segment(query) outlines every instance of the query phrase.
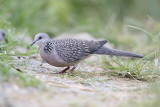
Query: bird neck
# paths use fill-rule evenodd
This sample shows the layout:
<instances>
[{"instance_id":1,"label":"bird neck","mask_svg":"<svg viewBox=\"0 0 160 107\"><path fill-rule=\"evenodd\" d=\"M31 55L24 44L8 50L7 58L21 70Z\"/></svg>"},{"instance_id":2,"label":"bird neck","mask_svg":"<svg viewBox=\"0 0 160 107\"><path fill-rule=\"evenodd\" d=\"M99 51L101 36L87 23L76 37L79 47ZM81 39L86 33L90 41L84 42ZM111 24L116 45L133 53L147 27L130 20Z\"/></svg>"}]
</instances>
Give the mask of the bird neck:
<instances>
[{"instance_id":1,"label":"bird neck","mask_svg":"<svg viewBox=\"0 0 160 107\"><path fill-rule=\"evenodd\" d=\"M40 49L41 48L45 46L46 42L51 41L48 39L44 39L46 40L40 40L42 41L36 43L39 45Z\"/></svg>"}]
</instances>

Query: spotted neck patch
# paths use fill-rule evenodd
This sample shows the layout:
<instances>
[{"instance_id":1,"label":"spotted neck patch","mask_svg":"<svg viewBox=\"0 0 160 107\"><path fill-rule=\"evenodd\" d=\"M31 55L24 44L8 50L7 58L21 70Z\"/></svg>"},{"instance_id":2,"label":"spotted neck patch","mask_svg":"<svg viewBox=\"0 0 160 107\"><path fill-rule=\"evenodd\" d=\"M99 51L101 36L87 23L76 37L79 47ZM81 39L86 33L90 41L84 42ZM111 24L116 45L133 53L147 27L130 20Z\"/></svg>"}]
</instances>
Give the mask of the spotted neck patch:
<instances>
[{"instance_id":1,"label":"spotted neck patch","mask_svg":"<svg viewBox=\"0 0 160 107\"><path fill-rule=\"evenodd\" d=\"M52 42L48 42L45 44L44 51L47 55L48 54L52 52L51 51L53 50L53 43Z\"/></svg>"}]
</instances>

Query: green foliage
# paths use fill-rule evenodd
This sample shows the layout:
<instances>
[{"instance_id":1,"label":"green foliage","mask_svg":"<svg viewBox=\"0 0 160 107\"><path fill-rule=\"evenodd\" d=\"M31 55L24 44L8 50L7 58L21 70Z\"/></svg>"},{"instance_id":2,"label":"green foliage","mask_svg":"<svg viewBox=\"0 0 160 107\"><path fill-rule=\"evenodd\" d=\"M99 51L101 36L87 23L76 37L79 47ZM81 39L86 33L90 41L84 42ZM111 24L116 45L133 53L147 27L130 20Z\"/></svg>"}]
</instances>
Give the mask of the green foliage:
<instances>
[{"instance_id":1,"label":"green foliage","mask_svg":"<svg viewBox=\"0 0 160 107\"><path fill-rule=\"evenodd\" d=\"M26 31L27 29L30 34L32 34L32 38L35 34L35 33L42 32L46 32L51 34L51 36L54 36L60 33L65 32L85 32L85 31L90 33L97 37L106 37L110 40L113 41L112 36L119 33L119 32L115 33L114 29L119 29L121 28L121 23L126 22L130 24L139 25L141 24L137 21L138 19L142 21L147 18L147 15L149 15L156 19L160 18L160 13L156 10L160 10L159 1L157 0L140 0L142 1L137 0L131 1L133 0L115 0L117 1L109 0L90 0L92 1L86 0L31 0L0 0L0 20L6 20L10 22L11 26L15 27L20 31L25 29ZM119 23L120 27L116 26L113 26L114 23ZM108 29L110 29L114 30L113 32L108 31ZM109 27L113 27L115 28L111 28Z\"/></svg>"},{"instance_id":2,"label":"green foliage","mask_svg":"<svg viewBox=\"0 0 160 107\"><path fill-rule=\"evenodd\" d=\"M9 29L8 27L7 33L6 31L8 42L9 43L5 43L4 40L1 44L0 42L0 82L7 82L14 83L18 84L22 86L26 86L29 87L29 86L42 89L43 88L43 84L37 79L32 76L29 75L24 73L20 69L16 69L14 66L18 63L14 61L16 60L15 57L17 56L21 57L22 56L29 56L27 55L31 54L35 52L31 50L29 50L25 53L19 53L21 52L17 51L17 47L22 46L25 48L26 46L27 48L27 44L25 43L21 40L20 41L16 39L15 31L13 29ZM25 65L21 63L24 67ZM3 26L5 26L4 24ZM7 26L6 27L7 29Z\"/></svg>"},{"instance_id":3,"label":"green foliage","mask_svg":"<svg viewBox=\"0 0 160 107\"><path fill-rule=\"evenodd\" d=\"M109 61L105 59L104 60L104 67L105 71L107 71L110 73L108 74L115 75L119 75L125 77L141 80L151 81L155 81L160 79L159 65L158 67L155 63L156 62L150 61L148 61L144 59L143 60L135 61L132 60L128 61L122 61L121 59L121 61L117 58L112 59L114 60Z\"/></svg>"},{"instance_id":4,"label":"green foliage","mask_svg":"<svg viewBox=\"0 0 160 107\"><path fill-rule=\"evenodd\" d=\"M22 86L26 86L29 87L29 86L42 89L43 88L43 84L37 79L36 79L33 77L29 75L22 73L23 72L15 69L14 69L8 65L6 64L0 63L0 82L4 82L17 83Z\"/></svg>"}]
</instances>

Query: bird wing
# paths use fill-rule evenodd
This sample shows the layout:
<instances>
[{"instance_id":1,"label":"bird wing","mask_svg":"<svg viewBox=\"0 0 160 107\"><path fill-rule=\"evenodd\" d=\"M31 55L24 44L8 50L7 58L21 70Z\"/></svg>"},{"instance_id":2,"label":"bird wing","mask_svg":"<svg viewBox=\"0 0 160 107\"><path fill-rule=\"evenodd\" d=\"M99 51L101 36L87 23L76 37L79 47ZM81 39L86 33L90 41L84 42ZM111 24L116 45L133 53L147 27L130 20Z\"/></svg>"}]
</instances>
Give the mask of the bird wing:
<instances>
[{"instance_id":1,"label":"bird wing","mask_svg":"<svg viewBox=\"0 0 160 107\"><path fill-rule=\"evenodd\" d=\"M69 63L70 62L74 62L80 60L84 58L90 54L94 53L97 50L99 50L97 49L106 43L106 41L89 41L85 40L71 39L64 39L62 40L58 40L55 46L55 48L60 58L64 60L64 61Z\"/></svg>"}]
</instances>

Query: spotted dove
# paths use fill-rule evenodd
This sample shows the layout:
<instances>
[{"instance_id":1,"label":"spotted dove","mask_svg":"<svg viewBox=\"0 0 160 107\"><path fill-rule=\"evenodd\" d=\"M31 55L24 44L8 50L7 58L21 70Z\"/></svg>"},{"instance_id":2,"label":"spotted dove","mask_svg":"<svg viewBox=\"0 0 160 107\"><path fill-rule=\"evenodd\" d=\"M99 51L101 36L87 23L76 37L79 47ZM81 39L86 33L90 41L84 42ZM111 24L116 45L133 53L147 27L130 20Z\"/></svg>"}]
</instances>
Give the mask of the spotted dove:
<instances>
[{"instance_id":1,"label":"spotted dove","mask_svg":"<svg viewBox=\"0 0 160 107\"><path fill-rule=\"evenodd\" d=\"M66 73L66 71L71 67L69 66L73 66L73 68L69 71L72 73L73 73L72 71L76 68L76 64L77 64L82 60L93 54L108 55L120 56L129 57L143 58L144 56L139 54L133 53L115 49L113 49L109 48L103 45L107 43L107 41L105 40L99 41L74 39L69 38L67 39L61 39L51 40L47 34L43 33L38 33L35 37L33 42L31 45L31 46L36 43L37 44L39 45L40 49L40 54L43 60L44 60L49 64L53 66L60 67L68 67L66 68L57 74L61 74Z\"/></svg>"}]
</instances>

